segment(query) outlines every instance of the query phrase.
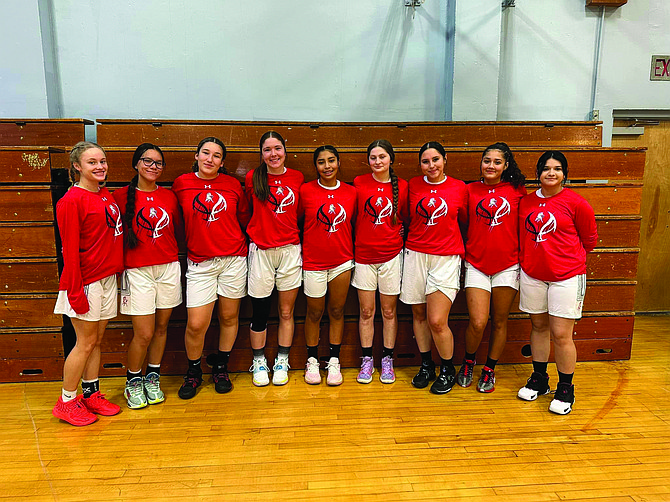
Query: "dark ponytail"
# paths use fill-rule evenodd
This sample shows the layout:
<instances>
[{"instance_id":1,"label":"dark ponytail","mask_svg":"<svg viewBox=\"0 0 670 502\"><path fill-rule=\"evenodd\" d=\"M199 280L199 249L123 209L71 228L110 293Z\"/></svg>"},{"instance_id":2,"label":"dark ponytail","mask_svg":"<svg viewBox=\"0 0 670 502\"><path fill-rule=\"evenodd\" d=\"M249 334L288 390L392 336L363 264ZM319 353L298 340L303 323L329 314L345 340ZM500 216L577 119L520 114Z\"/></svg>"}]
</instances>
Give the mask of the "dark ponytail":
<instances>
[{"instance_id":1,"label":"dark ponytail","mask_svg":"<svg viewBox=\"0 0 670 502\"><path fill-rule=\"evenodd\" d=\"M497 142L487 147L482 155L482 159L490 150L497 150L501 152L507 164L507 168L503 172L501 176L501 181L509 182L511 184L516 188L525 185L525 176L521 171L514 157L513 153L507 144L503 142Z\"/></svg>"},{"instance_id":2,"label":"dark ponytail","mask_svg":"<svg viewBox=\"0 0 670 502\"><path fill-rule=\"evenodd\" d=\"M385 139L379 139L374 141L368 146L367 150L368 160L372 150L377 147L381 148L386 151L390 159L389 174L392 187L393 205L393 213L392 222L395 226L397 222L398 217L397 217L399 197L399 193L398 178L393 169L392 166L395 160L395 154L391 143Z\"/></svg>"},{"instance_id":3,"label":"dark ponytail","mask_svg":"<svg viewBox=\"0 0 670 502\"><path fill-rule=\"evenodd\" d=\"M222 151L222 163L226 159L227 150L223 142L219 139L215 137L206 137L200 141L197 147L196 155L200 153L200 151L205 143L211 142L216 144L221 147ZM218 168L218 173L225 174L229 174L223 163L219 169ZM197 160L194 160L192 167L192 172L198 172L199 169Z\"/></svg>"},{"instance_id":4,"label":"dark ponytail","mask_svg":"<svg viewBox=\"0 0 670 502\"><path fill-rule=\"evenodd\" d=\"M268 181L268 171L266 163L262 160L261 163L256 169L255 167L252 178L253 188L254 194L259 201L264 202L270 196L270 191ZM259 143L259 147L262 159L262 153L263 145L267 139L274 138L280 141L286 154L286 148L284 139L280 134L274 131L269 131L261 136Z\"/></svg>"}]
</instances>

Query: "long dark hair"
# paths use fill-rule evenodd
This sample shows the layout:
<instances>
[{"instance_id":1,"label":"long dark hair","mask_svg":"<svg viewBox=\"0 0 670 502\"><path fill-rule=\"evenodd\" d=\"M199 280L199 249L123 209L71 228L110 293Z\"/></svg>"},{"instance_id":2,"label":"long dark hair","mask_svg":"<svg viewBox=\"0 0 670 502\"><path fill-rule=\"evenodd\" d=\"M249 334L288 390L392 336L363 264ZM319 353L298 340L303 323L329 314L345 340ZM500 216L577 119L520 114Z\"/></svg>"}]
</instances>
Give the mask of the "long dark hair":
<instances>
[{"instance_id":1,"label":"long dark hair","mask_svg":"<svg viewBox=\"0 0 670 502\"><path fill-rule=\"evenodd\" d=\"M489 151L496 150L500 151L503 155L504 160L507 164L507 168L503 172L501 176L501 181L509 182L511 184L516 188L525 185L525 176L521 171L514 157L513 153L507 144L503 142L497 142L485 148L482 156L482 160Z\"/></svg>"},{"instance_id":2,"label":"long dark hair","mask_svg":"<svg viewBox=\"0 0 670 502\"><path fill-rule=\"evenodd\" d=\"M266 163L262 160L261 159L261 164L255 169L252 178L253 187L254 193L259 201L264 202L269 197L270 193L268 182L268 171ZM259 143L259 147L262 159L262 153L263 145L267 139L274 138L280 141L286 155L286 148L284 139L280 134L274 131L269 131L261 136Z\"/></svg>"},{"instance_id":3,"label":"long dark hair","mask_svg":"<svg viewBox=\"0 0 670 502\"><path fill-rule=\"evenodd\" d=\"M125 227L124 235L126 240L126 246L130 249L136 248L139 243L138 238L132 225L135 214L136 196L136 191L140 174L136 174L132 179L128 188L127 199L123 220ZM140 160L147 151L154 150L160 154L164 167L165 161L164 155L160 147L150 143L143 143L138 146L133 155L132 162L132 166L137 172L137 166Z\"/></svg>"},{"instance_id":4,"label":"long dark hair","mask_svg":"<svg viewBox=\"0 0 670 502\"><path fill-rule=\"evenodd\" d=\"M565 183L568 179L568 163L567 159L563 153L559 151L547 151L542 154L538 160L536 170L537 179L539 180L544 168L547 161L552 158L561 163L562 171L564 176L563 183Z\"/></svg>"},{"instance_id":5,"label":"long dark hair","mask_svg":"<svg viewBox=\"0 0 670 502\"><path fill-rule=\"evenodd\" d=\"M197 147L196 152L197 156L205 143L211 142L216 144L221 147L222 151L222 163L225 159L227 152L227 150L223 142L219 139L215 137L206 137L200 141ZM192 172L198 172L199 169L197 160L194 160L192 167ZM217 172L224 174L228 174L228 172L223 163Z\"/></svg>"},{"instance_id":6,"label":"long dark hair","mask_svg":"<svg viewBox=\"0 0 670 502\"><path fill-rule=\"evenodd\" d=\"M392 166L395 160L395 154L391 143L385 139L379 139L372 142L367 149L368 161L371 152L374 148L379 147L386 151L390 158L389 173L392 189L393 206L392 221L393 225L397 224L398 217L397 213L399 200L399 193L398 178L394 171Z\"/></svg>"}]
</instances>

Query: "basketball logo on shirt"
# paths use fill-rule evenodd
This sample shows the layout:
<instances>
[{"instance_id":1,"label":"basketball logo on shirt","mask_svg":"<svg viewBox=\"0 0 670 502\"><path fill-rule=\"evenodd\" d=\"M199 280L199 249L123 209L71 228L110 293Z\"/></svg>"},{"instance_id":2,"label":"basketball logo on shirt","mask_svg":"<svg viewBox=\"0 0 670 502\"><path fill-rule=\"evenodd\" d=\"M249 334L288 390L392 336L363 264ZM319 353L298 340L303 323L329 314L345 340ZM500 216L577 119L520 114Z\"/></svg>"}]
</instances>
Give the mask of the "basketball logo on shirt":
<instances>
[{"instance_id":1,"label":"basketball logo on shirt","mask_svg":"<svg viewBox=\"0 0 670 502\"><path fill-rule=\"evenodd\" d=\"M488 226L492 228L501 224L501 219L511 213L511 207L508 201L505 197L491 197L486 204L486 198L480 200L476 207L476 213L479 218L483 219Z\"/></svg>"},{"instance_id":2,"label":"basketball logo on shirt","mask_svg":"<svg viewBox=\"0 0 670 502\"><path fill-rule=\"evenodd\" d=\"M387 196L371 196L365 201L364 208L365 213L371 217L374 222L374 225L379 225L383 223L382 219L391 216L393 209L392 201Z\"/></svg>"},{"instance_id":3,"label":"basketball logo on shirt","mask_svg":"<svg viewBox=\"0 0 670 502\"><path fill-rule=\"evenodd\" d=\"M445 200L441 197L432 197L428 198L424 197L418 203L416 207L416 214L423 219L426 226L432 226L436 225L439 218L445 217L448 213L448 206Z\"/></svg>"},{"instance_id":4,"label":"basketball logo on shirt","mask_svg":"<svg viewBox=\"0 0 670 502\"><path fill-rule=\"evenodd\" d=\"M114 229L114 237L120 236L123 232L122 227L122 222L120 210L116 204L108 204L105 208L106 220L107 226Z\"/></svg>"},{"instance_id":5,"label":"basketball logo on shirt","mask_svg":"<svg viewBox=\"0 0 670 502\"><path fill-rule=\"evenodd\" d=\"M145 217L145 207L142 207L137 214L135 220L137 227L146 230L153 240L162 236L161 231L169 225L170 221L169 215L163 208L159 207L158 209L161 213L159 217L157 208L153 207L149 207L149 215Z\"/></svg>"},{"instance_id":6,"label":"basketball logo on shirt","mask_svg":"<svg viewBox=\"0 0 670 502\"><path fill-rule=\"evenodd\" d=\"M294 204L295 202L295 195L292 189L288 186L276 185L270 185L270 192L267 200L272 207L272 210L277 214L282 214L286 212L286 208Z\"/></svg>"},{"instance_id":7,"label":"basketball logo on shirt","mask_svg":"<svg viewBox=\"0 0 670 502\"><path fill-rule=\"evenodd\" d=\"M317 220L324 225L329 233L337 232L340 224L345 221L347 216L346 211L341 204L330 203L332 204L324 204L317 210Z\"/></svg>"},{"instance_id":8,"label":"basketball logo on shirt","mask_svg":"<svg viewBox=\"0 0 670 502\"><path fill-rule=\"evenodd\" d=\"M203 219L210 223L218 220L218 214L222 211L227 211L227 203L224 197L218 192L206 192L204 203L201 199L202 192L196 195L193 201L193 210L201 214Z\"/></svg>"},{"instance_id":9,"label":"basketball logo on shirt","mask_svg":"<svg viewBox=\"0 0 670 502\"><path fill-rule=\"evenodd\" d=\"M551 212L547 211L548 212L541 211L537 213L533 211L525 218L525 229L533 236L533 240L537 243L546 241L548 234L552 233L556 230L557 226L556 218Z\"/></svg>"}]
</instances>

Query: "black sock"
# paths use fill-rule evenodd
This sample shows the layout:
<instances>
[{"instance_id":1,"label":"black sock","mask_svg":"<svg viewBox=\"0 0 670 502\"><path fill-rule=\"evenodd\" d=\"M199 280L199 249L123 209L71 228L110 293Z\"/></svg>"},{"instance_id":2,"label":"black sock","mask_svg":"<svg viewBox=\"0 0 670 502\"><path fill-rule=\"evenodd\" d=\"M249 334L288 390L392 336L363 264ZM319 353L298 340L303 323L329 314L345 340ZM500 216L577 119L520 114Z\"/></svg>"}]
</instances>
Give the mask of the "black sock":
<instances>
[{"instance_id":1,"label":"black sock","mask_svg":"<svg viewBox=\"0 0 670 502\"><path fill-rule=\"evenodd\" d=\"M573 379L574 373L568 374L563 373L559 371L558 373L559 379L559 383L565 383L571 385L572 385L572 381Z\"/></svg>"},{"instance_id":2,"label":"black sock","mask_svg":"<svg viewBox=\"0 0 670 502\"><path fill-rule=\"evenodd\" d=\"M475 361L476 361L476 353L469 353L466 351L464 358L464 360Z\"/></svg>"},{"instance_id":3,"label":"black sock","mask_svg":"<svg viewBox=\"0 0 670 502\"><path fill-rule=\"evenodd\" d=\"M263 347L259 349L252 349L254 358L259 358L264 357L264 351L265 347Z\"/></svg>"},{"instance_id":4,"label":"black sock","mask_svg":"<svg viewBox=\"0 0 670 502\"><path fill-rule=\"evenodd\" d=\"M134 378L141 378L142 375L141 370L136 372L132 372L129 370L127 370L127 380L128 382Z\"/></svg>"},{"instance_id":5,"label":"black sock","mask_svg":"<svg viewBox=\"0 0 670 502\"><path fill-rule=\"evenodd\" d=\"M223 351L219 350L217 356L215 367L215 370L225 370L229 361L231 351Z\"/></svg>"},{"instance_id":6,"label":"black sock","mask_svg":"<svg viewBox=\"0 0 670 502\"><path fill-rule=\"evenodd\" d=\"M362 356L365 357L372 357L373 355L373 348L371 347L362 347Z\"/></svg>"},{"instance_id":7,"label":"black sock","mask_svg":"<svg viewBox=\"0 0 670 502\"><path fill-rule=\"evenodd\" d=\"M548 362L541 362L533 361L533 371L542 374L540 375L545 375L547 374L547 370Z\"/></svg>"},{"instance_id":8,"label":"black sock","mask_svg":"<svg viewBox=\"0 0 670 502\"><path fill-rule=\"evenodd\" d=\"M190 374L202 374L201 363L201 358L199 358L192 360L188 359L188 369L187 373Z\"/></svg>"},{"instance_id":9,"label":"black sock","mask_svg":"<svg viewBox=\"0 0 670 502\"><path fill-rule=\"evenodd\" d=\"M329 354L331 358L337 358L339 359L341 344L330 344L330 349Z\"/></svg>"},{"instance_id":10,"label":"black sock","mask_svg":"<svg viewBox=\"0 0 670 502\"><path fill-rule=\"evenodd\" d=\"M318 362L318 345L312 346L307 345L307 352L308 358L312 357L316 359Z\"/></svg>"},{"instance_id":11,"label":"black sock","mask_svg":"<svg viewBox=\"0 0 670 502\"><path fill-rule=\"evenodd\" d=\"M393 357L394 348L388 348L385 346L383 347L382 358L389 357Z\"/></svg>"},{"instance_id":12,"label":"black sock","mask_svg":"<svg viewBox=\"0 0 670 502\"><path fill-rule=\"evenodd\" d=\"M160 364L158 365L147 364L146 373L146 375L153 373L159 376L160 376Z\"/></svg>"},{"instance_id":13,"label":"black sock","mask_svg":"<svg viewBox=\"0 0 670 502\"><path fill-rule=\"evenodd\" d=\"M425 352L420 352L421 355L422 365L427 365L431 363L432 361L432 354L430 349L429 351Z\"/></svg>"},{"instance_id":14,"label":"black sock","mask_svg":"<svg viewBox=\"0 0 670 502\"><path fill-rule=\"evenodd\" d=\"M494 370L498 360L495 360L489 357L487 357L487 360L486 365L489 369Z\"/></svg>"},{"instance_id":15,"label":"black sock","mask_svg":"<svg viewBox=\"0 0 670 502\"><path fill-rule=\"evenodd\" d=\"M278 345L278 356L283 356L288 357L290 350L291 347L290 346L286 346Z\"/></svg>"},{"instance_id":16,"label":"black sock","mask_svg":"<svg viewBox=\"0 0 670 502\"><path fill-rule=\"evenodd\" d=\"M92 394L99 391L99 380L97 379L93 381L87 381L89 382L82 381L82 388L83 394L85 398L89 398Z\"/></svg>"},{"instance_id":17,"label":"black sock","mask_svg":"<svg viewBox=\"0 0 670 502\"><path fill-rule=\"evenodd\" d=\"M455 369L453 363L453 358L447 359L441 358L441 372L454 373L455 373Z\"/></svg>"}]
</instances>

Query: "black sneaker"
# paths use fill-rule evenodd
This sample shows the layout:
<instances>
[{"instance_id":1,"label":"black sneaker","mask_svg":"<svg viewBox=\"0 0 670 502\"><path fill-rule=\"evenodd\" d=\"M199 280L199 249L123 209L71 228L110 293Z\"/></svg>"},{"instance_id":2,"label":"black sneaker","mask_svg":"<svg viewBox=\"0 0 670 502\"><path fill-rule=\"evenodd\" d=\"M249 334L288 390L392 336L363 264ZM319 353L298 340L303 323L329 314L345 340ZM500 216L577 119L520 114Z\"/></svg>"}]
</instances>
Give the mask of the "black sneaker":
<instances>
[{"instance_id":1,"label":"black sneaker","mask_svg":"<svg viewBox=\"0 0 670 502\"><path fill-rule=\"evenodd\" d=\"M574 385L562 382L559 382L555 393L554 398L550 404L549 409L551 412L562 415L566 415L572 411L572 406L574 403Z\"/></svg>"},{"instance_id":2,"label":"black sneaker","mask_svg":"<svg viewBox=\"0 0 670 502\"><path fill-rule=\"evenodd\" d=\"M519 390L517 395L521 400L532 401L536 400L539 396L548 394L550 392L549 381L549 376L545 373L543 376L541 373L533 372L527 381L526 385Z\"/></svg>"},{"instance_id":3,"label":"black sneaker","mask_svg":"<svg viewBox=\"0 0 670 502\"><path fill-rule=\"evenodd\" d=\"M412 379L412 385L417 388L422 389L428 386L429 382L436 378L435 368L435 364L432 360L427 362L422 362L418 372Z\"/></svg>"},{"instance_id":4,"label":"black sneaker","mask_svg":"<svg viewBox=\"0 0 670 502\"><path fill-rule=\"evenodd\" d=\"M197 388L201 385L202 381L202 373L196 374L187 373L187 374L184 378L184 382L180 388L178 392L178 397L185 400L192 399L196 394Z\"/></svg>"},{"instance_id":5,"label":"black sneaker","mask_svg":"<svg viewBox=\"0 0 670 502\"><path fill-rule=\"evenodd\" d=\"M441 367L439 375L433 384L431 385L430 392L434 394L446 394L452 389L456 382L455 371L451 368Z\"/></svg>"},{"instance_id":6,"label":"black sneaker","mask_svg":"<svg viewBox=\"0 0 670 502\"><path fill-rule=\"evenodd\" d=\"M457 378L457 383L462 387L466 388L472 385L473 379L473 369L476 364L476 360L470 360L464 359L458 373Z\"/></svg>"},{"instance_id":7,"label":"black sneaker","mask_svg":"<svg viewBox=\"0 0 670 502\"><path fill-rule=\"evenodd\" d=\"M221 368L214 368L212 372L212 378L215 384L215 389L217 393L222 394L228 393L232 390L233 386L228 374L226 366Z\"/></svg>"}]
</instances>

